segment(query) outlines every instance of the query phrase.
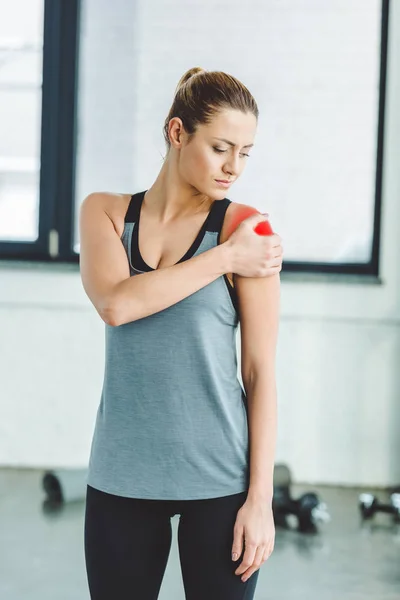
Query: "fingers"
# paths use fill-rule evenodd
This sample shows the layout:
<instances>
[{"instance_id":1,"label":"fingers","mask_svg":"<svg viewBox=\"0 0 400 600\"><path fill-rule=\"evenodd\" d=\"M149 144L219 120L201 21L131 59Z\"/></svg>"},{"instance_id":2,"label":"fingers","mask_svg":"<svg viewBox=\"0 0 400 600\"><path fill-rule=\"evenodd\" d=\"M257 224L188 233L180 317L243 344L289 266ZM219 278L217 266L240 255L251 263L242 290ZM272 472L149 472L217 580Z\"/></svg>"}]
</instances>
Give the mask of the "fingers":
<instances>
[{"instance_id":1,"label":"fingers","mask_svg":"<svg viewBox=\"0 0 400 600\"><path fill-rule=\"evenodd\" d=\"M245 553L242 562L238 568L235 572L235 574L240 575L243 582L248 580L254 572L258 570L265 560L264 557L267 551L265 545L247 544Z\"/></svg>"},{"instance_id":2,"label":"fingers","mask_svg":"<svg viewBox=\"0 0 400 600\"><path fill-rule=\"evenodd\" d=\"M278 247L282 248L282 239L280 235L275 232L270 235L262 236L265 240L267 247L277 248ZM269 213L262 214L260 213L256 213L243 220L242 223L247 222L249 226L253 229L258 222L265 221L267 217L265 216Z\"/></svg>"},{"instance_id":3,"label":"fingers","mask_svg":"<svg viewBox=\"0 0 400 600\"><path fill-rule=\"evenodd\" d=\"M265 236L265 245L268 251L271 251L273 254L273 258L277 257L281 257L283 256L283 252L282 239L278 234L275 234L271 236Z\"/></svg>"},{"instance_id":4,"label":"fingers","mask_svg":"<svg viewBox=\"0 0 400 600\"><path fill-rule=\"evenodd\" d=\"M236 575L241 575L241 580L244 582L248 580L254 572L258 570L263 563L266 562L272 553L274 545L274 541L268 544L262 544L258 546L255 544L247 544L243 560L235 572Z\"/></svg>"},{"instance_id":5,"label":"fingers","mask_svg":"<svg viewBox=\"0 0 400 600\"><path fill-rule=\"evenodd\" d=\"M234 573L237 575L241 575L253 564L255 557L257 549L257 544L253 543L245 542L245 552L241 563Z\"/></svg>"},{"instance_id":6,"label":"fingers","mask_svg":"<svg viewBox=\"0 0 400 600\"><path fill-rule=\"evenodd\" d=\"M273 551L274 547L274 542L272 542L267 546L266 547L263 556L263 562L264 562L269 558Z\"/></svg>"},{"instance_id":7,"label":"fingers","mask_svg":"<svg viewBox=\"0 0 400 600\"><path fill-rule=\"evenodd\" d=\"M258 570L263 563L264 562L265 547L263 546L258 546L254 561L250 568L245 571L241 578L243 582L247 581L253 574L254 572Z\"/></svg>"},{"instance_id":8,"label":"fingers","mask_svg":"<svg viewBox=\"0 0 400 600\"><path fill-rule=\"evenodd\" d=\"M244 532L243 527L239 526L240 525L235 524L234 531L234 537L232 549L232 558L236 561L240 556L241 555L244 542Z\"/></svg>"},{"instance_id":9,"label":"fingers","mask_svg":"<svg viewBox=\"0 0 400 600\"><path fill-rule=\"evenodd\" d=\"M280 246L278 247L274 247L266 251L265 256L268 260L282 262L283 254L282 248Z\"/></svg>"},{"instance_id":10,"label":"fingers","mask_svg":"<svg viewBox=\"0 0 400 600\"><path fill-rule=\"evenodd\" d=\"M276 247L281 246L282 242L282 239L280 235L276 233L275 233L270 236L266 236L266 240L270 243L271 243L272 247Z\"/></svg>"}]
</instances>

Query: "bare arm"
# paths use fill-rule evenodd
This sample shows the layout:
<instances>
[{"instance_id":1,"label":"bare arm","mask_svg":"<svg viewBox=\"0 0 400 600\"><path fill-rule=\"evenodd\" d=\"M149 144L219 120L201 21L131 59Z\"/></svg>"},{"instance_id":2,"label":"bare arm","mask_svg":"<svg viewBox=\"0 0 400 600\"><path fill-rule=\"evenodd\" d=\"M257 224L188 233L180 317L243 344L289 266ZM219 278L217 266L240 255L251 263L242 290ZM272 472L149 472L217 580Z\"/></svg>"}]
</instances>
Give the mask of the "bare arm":
<instances>
[{"instance_id":1,"label":"bare arm","mask_svg":"<svg viewBox=\"0 0 400 600\"><path fill-rule=\"evenodd\" d=\"M115 308L114 313L115 324L118 325L142 318L166 309L199 290L229 271L226 248L220 245L179 264L149 272L142 273L124 280L117 285L114 291Z\"/></svg>"},{"instance_id":2,"label":"bare arm","mask_svg":"<svg viewBox=\"0 0 400 600\"><path fill-rule=\"evenodd\" d=\"M106 210L104 194L90 194L83 202L80 209L80 268L82 281L85 291L103 320L109 325L116 326L140 319L165 309L173 305L204 287L232 269L228 241L186 261L173 266L137 275L131 277L128 260L124 247Z\"/></svg>"},{"instance_id":3,"label":"bare arm","mask_svg":"<svg viewBox=\"0 0 400 600\"><path fill-rule=\"evenodd\" d=\"M273 277L259 278L245 278L235 275L234 280L238 295L241 318L241 369L243 384L248 399L250 443L250 477L248 498L263 502L271 502L273 494L273 474L276 448L277 424L276 351L278 338L280 303L280 278L279 273Z\"/></svg>"}]
</instances>

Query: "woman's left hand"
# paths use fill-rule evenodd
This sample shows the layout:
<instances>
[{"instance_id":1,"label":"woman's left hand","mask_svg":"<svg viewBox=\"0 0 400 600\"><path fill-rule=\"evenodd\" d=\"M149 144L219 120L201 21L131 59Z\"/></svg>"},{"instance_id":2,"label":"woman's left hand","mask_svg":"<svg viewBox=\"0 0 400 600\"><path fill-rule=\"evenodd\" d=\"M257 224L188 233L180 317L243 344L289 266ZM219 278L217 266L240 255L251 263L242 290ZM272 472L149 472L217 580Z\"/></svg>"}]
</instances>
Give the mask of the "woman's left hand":
<instances>
[{"instance_id":1,"label":"woman's left hand","mask_svg":"<svg viewBox=\"0 0 400 600\"><path fill-rule=\"evenodd\" d=\"M236 560L241 555L244 543L245 547L245 551L242 562L235 571L236 576L242 574L242 581L246 581L269 557L273 551L275 538L275 528L271 502L247 498L245 502L238 512L234 528L234 537L232 549L232 554L236 552Z\"/></svg>"}]
</instances>

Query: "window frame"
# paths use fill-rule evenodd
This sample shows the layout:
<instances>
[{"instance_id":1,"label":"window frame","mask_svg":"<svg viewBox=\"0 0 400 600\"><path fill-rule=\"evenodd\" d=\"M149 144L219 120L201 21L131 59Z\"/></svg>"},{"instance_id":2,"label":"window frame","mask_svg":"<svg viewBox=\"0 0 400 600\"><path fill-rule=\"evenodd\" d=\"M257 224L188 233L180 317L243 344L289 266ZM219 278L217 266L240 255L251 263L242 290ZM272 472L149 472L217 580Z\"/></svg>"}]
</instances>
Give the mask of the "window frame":
<instances>
[{"instance_id":1,"label":"window frame","mask_svg":"<svg viewBox=\"0 0 400 600\"><path fill-rule=\"evenodd\" d=\"M79 263L79 253L74 252L75 202L75 174L76 156L79 50L81 0L45 0L44 11L42 110L41 121L39 236L35 242L0 241L0 260L8 259L52 263ZM341 274L379 276L382 194L382 183L387 65L389 14L389 0L381 0L381 33L376 166L374 217L371 260L367 263L333 263L294 261L284 260L282 272L321 274Z\"/></svg>"},{"instance_id":2,"label":"window frame","mask_svg":"<svg viewBox=\"0 0 400 600\"><path fill-rule=\"evenodd\" d=\"M45 0L44 5L41 118L40 164L39 189L39 216L38 239L32 242L26 241L0 240L0 259L24 260L48 262L79 263L79 255L73 251L73 242L75 211L74 193L75 183L76 127L79 29L80 19L80 0Z\"/></svg>"}]
</instances>

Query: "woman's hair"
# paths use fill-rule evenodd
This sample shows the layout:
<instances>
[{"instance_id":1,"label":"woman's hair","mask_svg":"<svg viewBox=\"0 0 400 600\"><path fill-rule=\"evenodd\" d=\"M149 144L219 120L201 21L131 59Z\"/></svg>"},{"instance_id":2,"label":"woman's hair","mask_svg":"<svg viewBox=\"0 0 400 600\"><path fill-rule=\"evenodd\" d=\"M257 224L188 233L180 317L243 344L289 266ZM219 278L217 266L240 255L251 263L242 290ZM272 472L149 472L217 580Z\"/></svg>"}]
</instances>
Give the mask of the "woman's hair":
<instances>
[{"instance_id":1,"label":"woman's hair","mask_svg":"<svg viewBox=\"0 0 400 600\"><path fill-rule=\"evenodd\" d=\"M247 88L236 78L224 72L218 71L207 71L199 67L190 68L181 78L176 88L173 102L165 122L163 132L168 151L170 147L168 131L169 120L174 117L179 117L182 121L183 125L191 140L199 124L208 124L218 111L225 109L236 109L245 113L252 112L258 120L259 111L255 100Z\"/></svg>"}]
</instances>

